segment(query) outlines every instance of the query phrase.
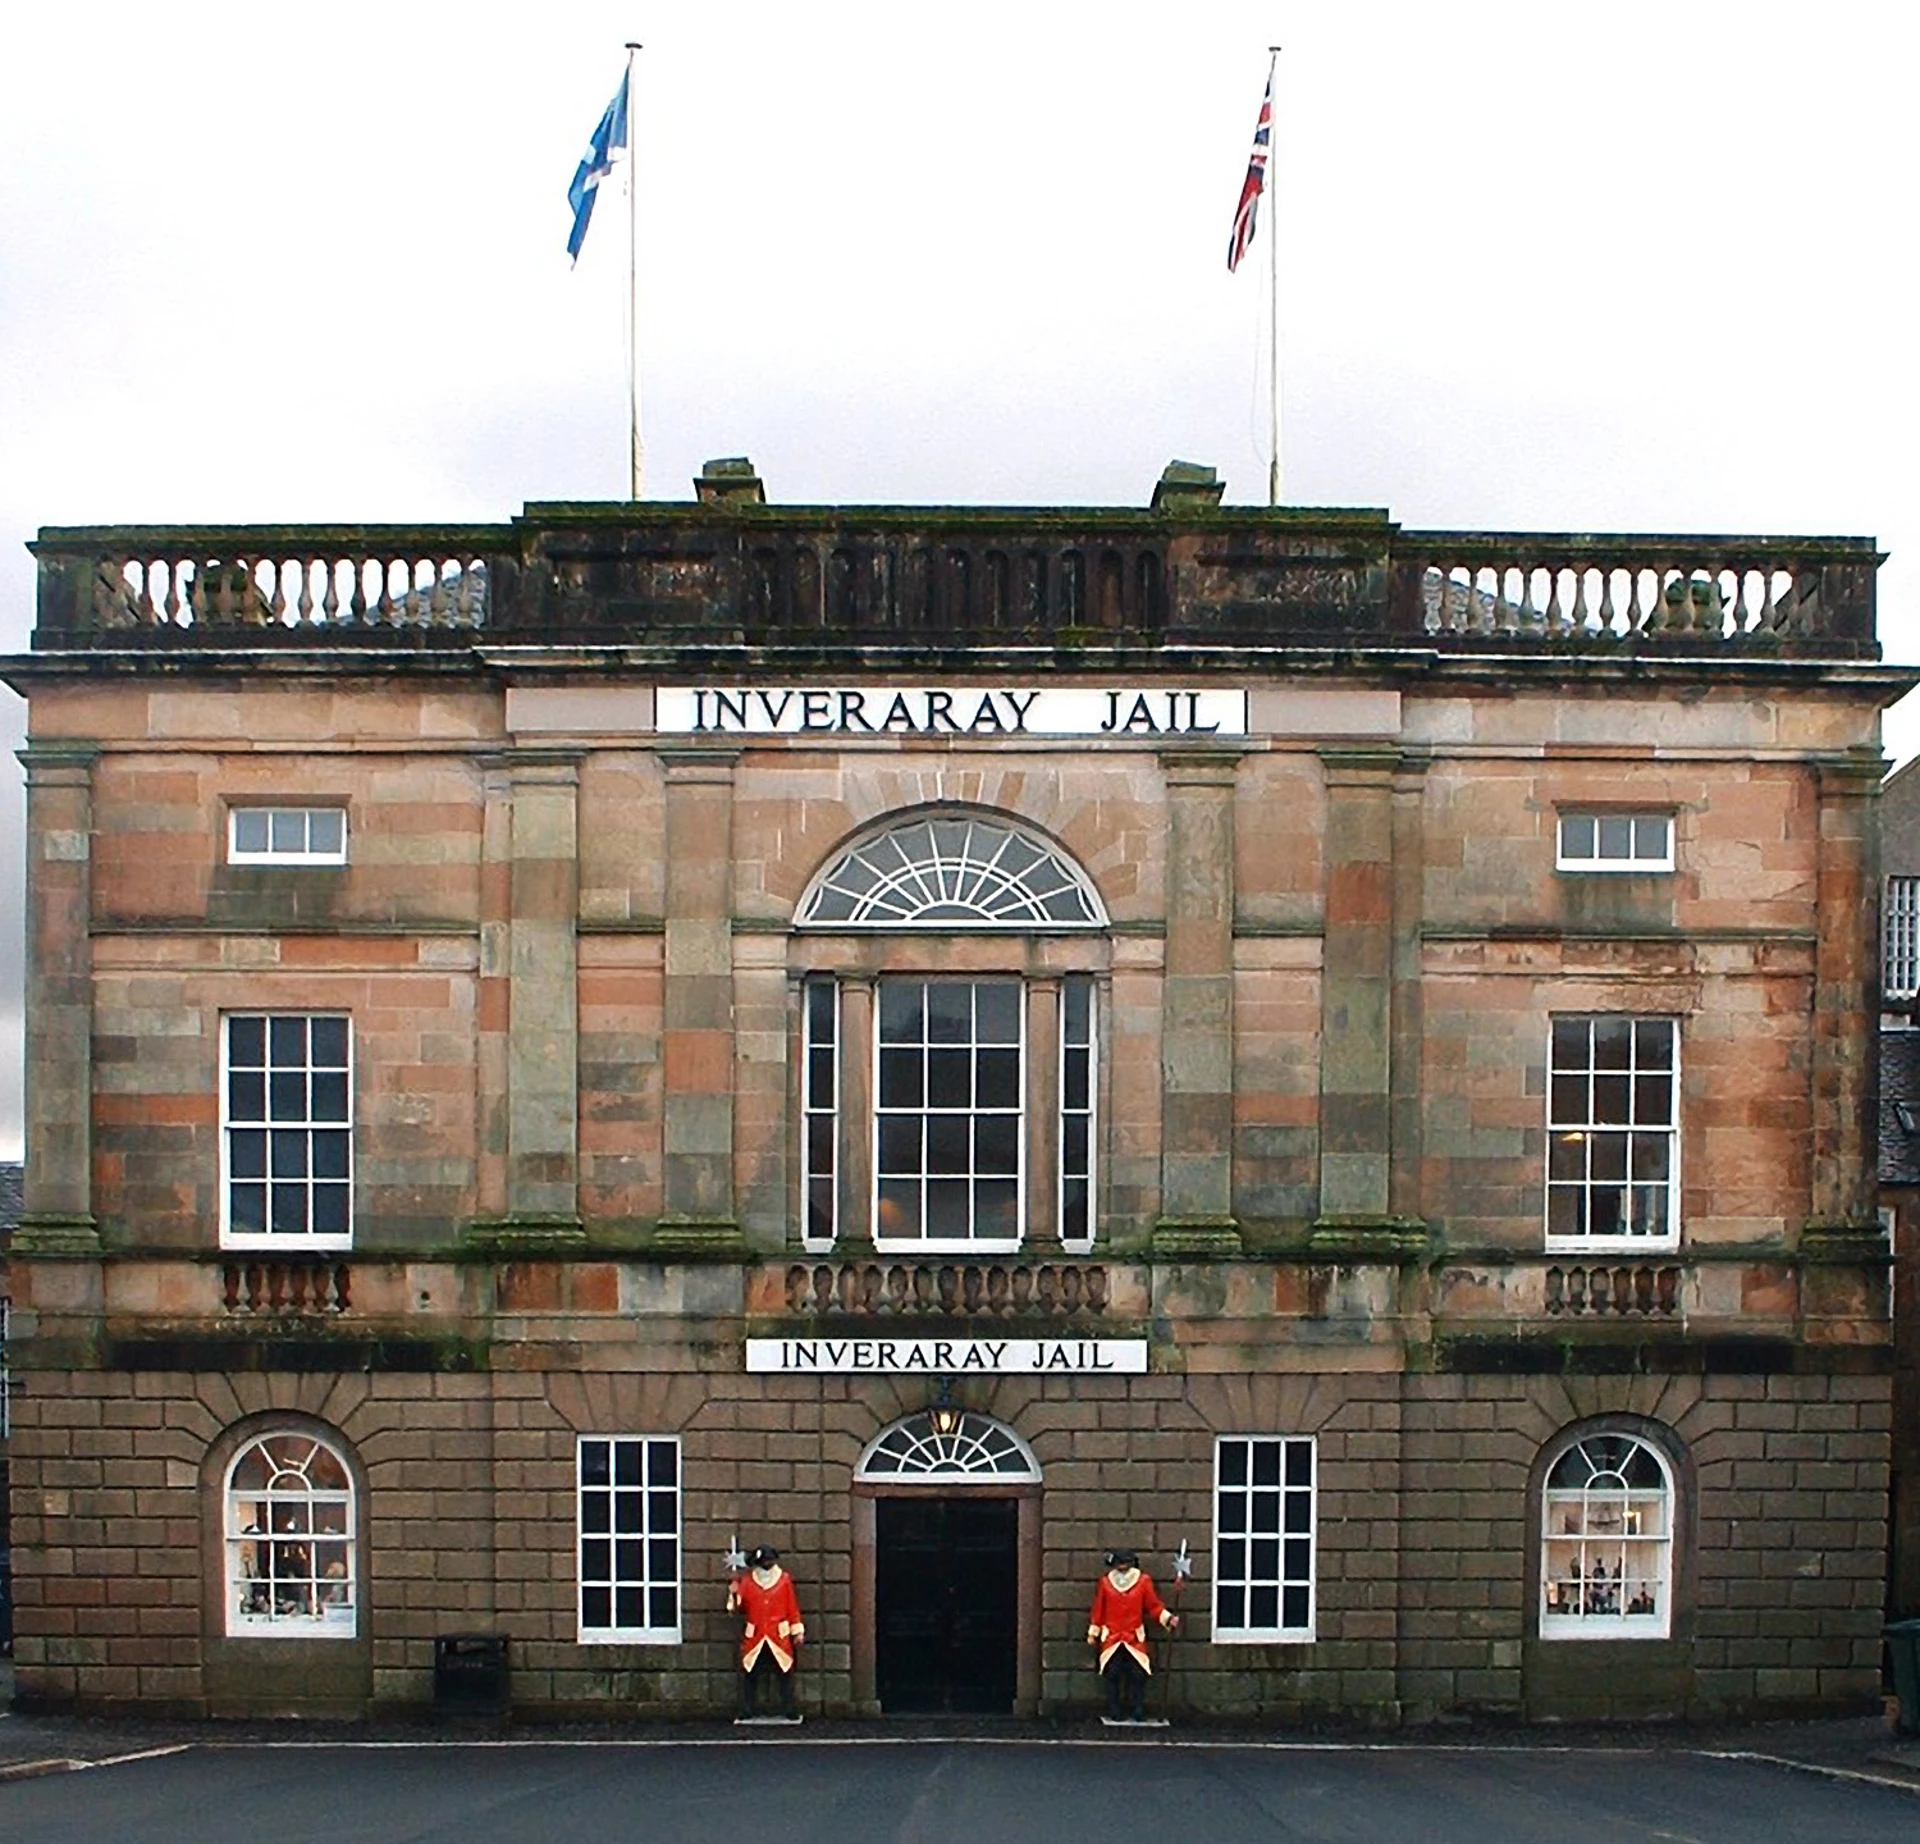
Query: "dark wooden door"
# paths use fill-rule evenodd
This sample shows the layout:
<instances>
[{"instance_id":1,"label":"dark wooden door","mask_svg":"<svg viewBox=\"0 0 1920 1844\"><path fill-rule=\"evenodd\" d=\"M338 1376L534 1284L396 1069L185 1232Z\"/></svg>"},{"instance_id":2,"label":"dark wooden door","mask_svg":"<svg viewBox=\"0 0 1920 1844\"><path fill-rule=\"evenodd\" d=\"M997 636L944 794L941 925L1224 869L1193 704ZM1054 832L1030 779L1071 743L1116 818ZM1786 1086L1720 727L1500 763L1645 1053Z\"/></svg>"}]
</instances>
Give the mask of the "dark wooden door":
<instances>
[{"instance_id":1,"label":"dark wooden door","mask_svg":"<svg viewBox=\"0 0 1920 1844\"><path fill-rule=\"evenodd\" d=\"M876 1502L876 1656L878 1697L887 1713L1010 1714L1015 1693L1017 1633L1018 1503L1009 1497L901 1495Z\"/></svg>"}]
</instances>

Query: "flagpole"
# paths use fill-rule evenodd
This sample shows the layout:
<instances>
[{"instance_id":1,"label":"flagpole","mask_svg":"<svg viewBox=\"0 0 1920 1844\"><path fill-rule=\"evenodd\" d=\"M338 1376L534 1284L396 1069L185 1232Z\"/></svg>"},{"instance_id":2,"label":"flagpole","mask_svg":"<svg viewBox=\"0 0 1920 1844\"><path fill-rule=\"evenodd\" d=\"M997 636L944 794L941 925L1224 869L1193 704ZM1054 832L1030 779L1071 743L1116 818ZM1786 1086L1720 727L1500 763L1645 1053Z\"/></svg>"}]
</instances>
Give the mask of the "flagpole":
<instances>
[{"instance_id":1,"label":"flagpole","mask_svg":"<svg viewBox=\"0 0 1920 1844\"><path fill-rule=\"evenodd\" d=\"M1278 318L1278 187L1277 137L1270 126L1268 158L1269 231L1269 361L1271 390L1270 427L1269 506L1277 507L1281 504L1282 472L1280 439L1281 417L1281 377L1279 363ZM1269 97L1273 94L1280 46L1270 46ZM1276 105L1271 114L1276 123L1280 113Z\"/></svg>"},{"instance_id":2,"label":"flagpole","mask_svg":"<svg viewBox=\"0 0 1920 1844\"><path fill-rule=\"evenodd\" d=\"M642 496L644 452L641 419L641 378L639 358L637 267L638 215L637 159L633 77L637 53L642 49L641 44L629 41L627 45L627 138L629 210L629 302L628 306L630 411L630 498L637 502Z\"/></svg>"}]
</instances>

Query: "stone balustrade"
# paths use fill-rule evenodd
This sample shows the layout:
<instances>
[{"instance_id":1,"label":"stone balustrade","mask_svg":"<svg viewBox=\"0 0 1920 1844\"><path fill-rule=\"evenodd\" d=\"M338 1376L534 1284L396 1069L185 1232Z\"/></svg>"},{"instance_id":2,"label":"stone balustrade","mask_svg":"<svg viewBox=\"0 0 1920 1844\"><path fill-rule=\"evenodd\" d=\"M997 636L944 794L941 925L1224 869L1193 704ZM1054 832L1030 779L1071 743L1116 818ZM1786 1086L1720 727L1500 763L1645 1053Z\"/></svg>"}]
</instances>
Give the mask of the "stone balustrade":
<instances>
[{"instance_id":1,"label":"stone balustrade","mask_svg":"<svg viewBox=\"0 0 1920 1844\"><path fill-rule=\"evenodd\" d=\"M925 1316L949 1319L1012 1317L1050 1319L1098 1318L1110 1309L1109 1270L1098 1264L976 1260L953 1262L879 1259L790 1265L785 1272L785 1306L790 1314L904 1320Z\"/></svg>"},{"instance_id":2,"label":"stone balustrade","mask_svg":"<svg viewBox=\"0 0 1920 1844\"><path fill-rule=\"evenodd\" d=\"M227 1315L252 1318L335 1316L348 1312L351 1304L351 1266L345 1261L274 1259L228 1261L222 1264L222 1308Z\"/></svg>"},{"instance_id":3,"label":"stone balustrade","mask_svg":"<svg viewBox=\"0 0 1920 1844\"><path fill-rule=\"evenodd\" d=\"M806 508L668 503L532 507L510 524L439 527L49 528L40 534L36 649L453 647L490 639L663 648L733 646L816 658L823 647L1047 645L1099 664L1102 649L1293 646L1519 652L1616 651L1643 646L1694 653L1875 659L1875 550L1870 539L1410 532L1371 512L1220 508L1195 510Z\"/></svg>"},{"instance_id":4,"label":"stone balustrade","mask_svg":"<svg viewBox=\"0 0 1920 1844\"><path fill-rule=\"evenodd\" d=\"M1550 1266L1545 1273L1545 1308L1552 1315L1671 1317L1680 1312L1682 1269L1676 1265L1640 1265L1596 1266Z\"/></svg>"}]
</instances>

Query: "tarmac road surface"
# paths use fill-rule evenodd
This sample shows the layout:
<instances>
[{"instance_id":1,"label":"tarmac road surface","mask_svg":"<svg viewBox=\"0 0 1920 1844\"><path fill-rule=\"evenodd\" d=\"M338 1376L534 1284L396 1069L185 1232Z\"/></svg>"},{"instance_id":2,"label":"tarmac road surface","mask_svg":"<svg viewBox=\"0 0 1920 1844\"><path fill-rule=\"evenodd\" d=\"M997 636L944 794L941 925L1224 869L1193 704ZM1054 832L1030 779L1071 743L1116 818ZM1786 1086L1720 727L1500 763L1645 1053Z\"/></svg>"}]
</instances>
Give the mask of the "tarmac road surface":
<instances>
[{"instance_id":1,"label":"tarmac road surface","mask_svg":"<svg viewBox=\"0 0 1920 1844\"><path fill-rule=\"evenodd\" d=\"M1920 1792L1747 1760L1668 1750L1413 1745L1292 1747L1117 1742L760 1742L198 1745L0 1785L0 1838L11 1844L500 1844L644 1841L791 1844L1197 1844L1212 1840L1394 1840L1398 1844L1532 1844L1797 1844L1914 1844L1920 1837Z\"/></svg>"}]
</instances>

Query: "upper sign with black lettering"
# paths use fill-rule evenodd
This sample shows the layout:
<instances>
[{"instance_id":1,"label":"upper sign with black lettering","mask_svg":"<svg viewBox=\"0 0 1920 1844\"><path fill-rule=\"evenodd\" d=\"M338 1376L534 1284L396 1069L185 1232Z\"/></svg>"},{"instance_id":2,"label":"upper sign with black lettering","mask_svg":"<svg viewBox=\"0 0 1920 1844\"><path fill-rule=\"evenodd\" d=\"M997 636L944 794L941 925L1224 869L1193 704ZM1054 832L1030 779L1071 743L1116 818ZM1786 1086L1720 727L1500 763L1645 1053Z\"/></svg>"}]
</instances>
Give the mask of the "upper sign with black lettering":
<instances>
[{"instance_id":1,"label":"upper sign with black lettering","mask_svg":"<svg viewBox=\"0 0 1920 1844\"><path fill-rule=\"evenodd\" d=\"M1247 732L1247 694L1241 690L1186 688L883 687L661 687L656 694L656 731L663 734L705 735L966 736L984 739L1015 737L1110 737L1134 740L1174 737L1243 738Z\"/></svg>"}]
</instances>

